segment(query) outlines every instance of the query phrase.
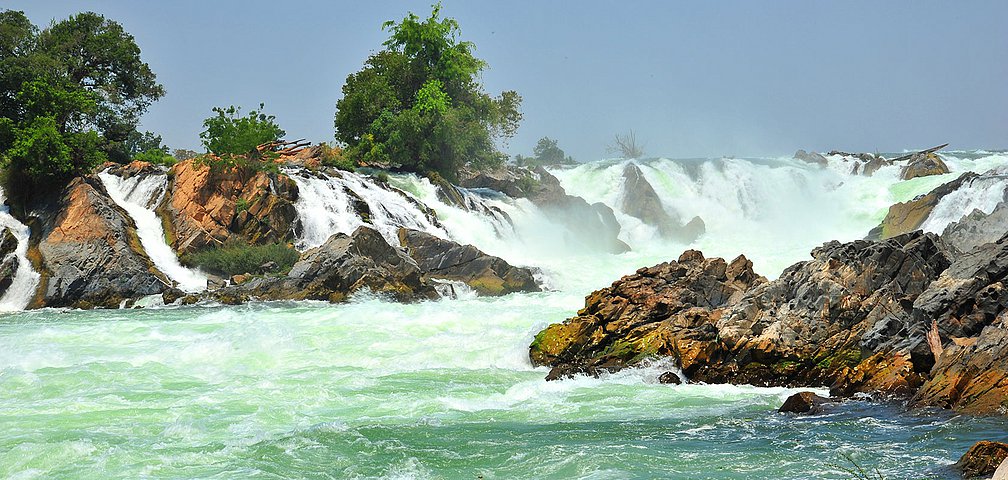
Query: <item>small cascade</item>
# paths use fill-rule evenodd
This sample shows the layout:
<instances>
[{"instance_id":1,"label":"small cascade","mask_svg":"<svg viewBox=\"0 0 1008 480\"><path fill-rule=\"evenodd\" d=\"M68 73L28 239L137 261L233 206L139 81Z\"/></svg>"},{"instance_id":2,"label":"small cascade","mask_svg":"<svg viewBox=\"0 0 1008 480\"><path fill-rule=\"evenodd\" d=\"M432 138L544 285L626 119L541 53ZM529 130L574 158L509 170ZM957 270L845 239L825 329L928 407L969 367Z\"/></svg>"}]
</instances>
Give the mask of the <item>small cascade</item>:
<instances>
[{"instance_id":1,"label":"small cascade","mask_svg":"<svg viewBox=\"0 0 1008 480\"><path fill-rule=\"evenodd\" d=\"M990 214L998 204L1004 201L1008 201L1008 167L998 167L963 183L960 187L941 198L920 228L926 232L941 234L948 225L958 221L975 210Z\"/></svg>"},{"instance_id":2,"label":"small cascade","mask_svg":"<svg viewBox=\"0 0 1008 480\"><path fill-rule=\"evenodd\" d=\"M475 189L457 188L467 209L484 217L491 223L498 237L502 237L506 235L513 235L515 232L513 222L509 215L500 208L490 203L490 199L496 198L500 200L504 198L504 195L488 189Z\"/></svg>"},{"instance_id":3,"label":"small cascade","mask_svg":"<svg viewBox=\"0 0 1008 480\"><path fill-rule=\"evenodd\" d=\"M404 193L381 185L360 175L349 172L340 172L338 176L315 173L300 169L290 169L284 172L298 184L299 196L295 205L302 223L303 230L297 246L303 250L321 245L332 235L338 233L350 234L358 227L364 225L374 228L391 244L399 246L398 229L404 227L418 230L448 239L448 234L423 204Z\"/></svg>"},{"instance_id":4,"label":"small cascade","mask_svg":"<svg viewBox=\"0 0 1008 480\"><path fill-rule=\"evenodd\" d=\"M137 225L137 234L142 245L155 266L177 284L178 288L189 293L205 290L207 286L207 277L197 270L184 267L171 247L167 244L161 220L154 211L167 189L167 174L138 175L125 179L105 171L98 174L111 198L128 213Z\"/></svg>"},{"instance_id":5,"label":"small cascade","mask_svg":"<svg viewBox=\"0 0 1008 480\"><path fill-rule=\"evenodd\" d=\"M0 312L20 311L26 308L34 295L39 283L40 275L34 271L30 262L27 257L30 234L30 229L11 215L6 204L5 192L0 188L0 230L9 229L17 241L17 248L11 253L16 259L17 265L12 282L6 291L0 299ZM7 258L1 260L6 262Z\"/></svg>"}]
</instances>

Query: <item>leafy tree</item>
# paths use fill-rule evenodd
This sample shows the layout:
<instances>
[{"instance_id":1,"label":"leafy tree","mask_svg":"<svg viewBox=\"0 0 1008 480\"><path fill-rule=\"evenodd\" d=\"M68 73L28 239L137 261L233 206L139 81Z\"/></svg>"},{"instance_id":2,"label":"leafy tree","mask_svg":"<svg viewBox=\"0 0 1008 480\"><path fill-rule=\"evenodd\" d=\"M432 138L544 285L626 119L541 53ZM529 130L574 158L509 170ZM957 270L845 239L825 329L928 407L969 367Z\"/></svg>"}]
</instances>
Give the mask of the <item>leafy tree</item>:
<instances>
[{"instance_id":1,"label":"leafy tree","mask_svg":"<svg viewBox=\"0 0 1008 480\"><path fill-rule=\"evenodd\" d=\"M548 137L543 137L537 143L533 150L534 157L526 157L519 155L516 156L516 161L519 165L526 166L533 166L540 165L544 166L557 165L568 165L576 163L570 156L565 155L564 151L558 147L557 141Z\"/></svg>"},{"instance_id":2,"label":"leafy tree","mask_svg":"<svg viewBox=\"0 0 1008 480\"><path fill-rule=\"evenodd\" d=\"M362 70L347 77L335 116L336 138L348 146L345 152L348 157L364 165L423 173L435 171L450 179L455 178L458 169L467 164L476 167L499 165L506 157L496 149L495 141L512 137L521 119L519 108L521 98L515 91L507 91L494 98L487 94L479 81L479 75L487 64L473 55L474 44L459 39L459 25L453 18L440 18L440 4L436 4L429 18L423 20L411 12L401 22L388 21L381 28L390 32L390 38L383 44L385 48L368 58Z\"/></svg>"},{"instance_id":3,"label":"leafy tree","mask_svg":"<svg viewBox=\"0 0 1008 480\"><path fill-rule=\"evenodd\" d=\"M257 146L280 139L286 134L275 121L275 116L262 113L265 104L260 103L259 110L252 110L245 116L240 115L240 107L231 106L226 108L216 107L212 110L217 114L204 120L203 124L204 130L200 135L203 144L207 151L219 156L233 155L245 155L255 151Z\"/></svg>"},{"instance_id":4,"label":"leafy tree","mask_svg":"<svg viewBox=\"0 0 1008 480\"><path fill-rule=\"evenodd\" d=\"M128 161L132 155L127 141L137 134L136 127L140 117L150 105L165 93L149 66L141 60L139 47L121 25L95 13L80 13L39 31L21 11L0 11L0 166L6 169L5 182L12 196L24 201L31 192L48 190L73 176L86 172L104 160Z\"/></svg>"},{"instance_id":5,"label":"leafy tree","mask_svg":"<svg viewBox=\"0 0 1008 480\"><path fill-rule=\"evenodd\" d=\"M173 157L178 161L182 161L192 159L198 156L200 154L194 150L184 149L175 149L172 153Z\"/></svg>"}]
</instances>

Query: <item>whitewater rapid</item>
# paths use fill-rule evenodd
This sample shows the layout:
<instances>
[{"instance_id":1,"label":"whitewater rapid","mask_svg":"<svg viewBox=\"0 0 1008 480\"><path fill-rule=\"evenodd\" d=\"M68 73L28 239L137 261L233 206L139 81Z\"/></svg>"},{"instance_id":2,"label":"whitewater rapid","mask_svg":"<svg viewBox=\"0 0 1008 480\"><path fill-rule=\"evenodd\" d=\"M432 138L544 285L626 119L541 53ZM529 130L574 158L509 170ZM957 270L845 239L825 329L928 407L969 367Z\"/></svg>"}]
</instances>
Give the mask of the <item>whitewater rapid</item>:
<instances>
[{"instance_id":1,"label":"whitewater rapid","mask_svg":"<svg viewBox=\"0 0 1008 480\"><path fill-rule=\"evenodd\" d=\"M181 264L175 252L167 243L162 222L154 210L163 197L167 188L167 175L163 173L143 175L136 175L126 179L104 171L98 174L111 198L128 213L137 225L137 234L144 249L157 269L169 277L183 291L193 293L205 290L207 286L207 276L196 269L187 268Z\"/></svg>"},{"instance_id":2,"label":"whitewater rapid","mask_svg":"<svg viewBox=\"0 0 1008 480\"><path fill-rule=\"evenodd\" d=\"M30 231L29 227L11 215L6 200L5 192L0 187L0 230L5 229L11 231L17 242L17 247L10 255L15 256L17 263L17 269L13 279L7 290L0 299L0 312L10 312L22 310L27 307L35 293L41 276L34 270L27 256L27 252L29 245Z\"/></svg>"}]
</instances>

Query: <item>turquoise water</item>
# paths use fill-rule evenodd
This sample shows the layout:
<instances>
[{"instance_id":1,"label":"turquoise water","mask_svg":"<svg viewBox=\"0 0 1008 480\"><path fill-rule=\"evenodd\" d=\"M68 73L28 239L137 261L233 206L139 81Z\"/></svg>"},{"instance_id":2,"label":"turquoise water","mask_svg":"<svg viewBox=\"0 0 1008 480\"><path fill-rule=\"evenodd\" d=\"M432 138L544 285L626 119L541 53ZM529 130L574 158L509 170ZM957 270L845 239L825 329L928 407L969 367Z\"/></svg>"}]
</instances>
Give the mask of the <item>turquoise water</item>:
<instances>
[{"instance_id":1,"label":"turquoise water","mask_svg":"<svg viewBox=\"0 0 1008 480\"><path fill-rule=\"evenodd\" d=\"M776 414L776 408L795 390L724 385L660 385L655 379L674 365L658 363L596 379L582 377L555 382L545 382L546 368L531 368L526 349L537 331L576 313L588 293L637 268L677 257L686 246L661 242L649 227L617 212L633 252L617 256L571 250L554 224L524 201L499 204L516 223L511 235L496 235L494 226L437 202L431 185L412 176L392 179L433 207L450 235L518 264L538 266L551 291L489 299L464 295L459 299L401 305L362 295L345 305L298 303L149 308L140 310L88 311L41 310L0 315L0 478L532 478L851 478L852 461L878 469L885 478L955 477L948 467L978 439L1005 440L1008 424L1003 419L954 416L947 412L906 412L899 406L852 400L820 416L800 417ZM655 160L641 167L655 188L680 216L703 215L709 232L695 245L709 255L749 255L759 272L772 278L824 240L858 238L880 220L890 202L907 200L942 182L938 177L899 183L891 172L864 179L786 162L721 161L702 164L700 180L666 160ZM556 172L567 189L591 200L616 204L619 163ZM1005 162L1002 158L981 157L956 163L957 172Z\"/></svg>"}]
</instances>

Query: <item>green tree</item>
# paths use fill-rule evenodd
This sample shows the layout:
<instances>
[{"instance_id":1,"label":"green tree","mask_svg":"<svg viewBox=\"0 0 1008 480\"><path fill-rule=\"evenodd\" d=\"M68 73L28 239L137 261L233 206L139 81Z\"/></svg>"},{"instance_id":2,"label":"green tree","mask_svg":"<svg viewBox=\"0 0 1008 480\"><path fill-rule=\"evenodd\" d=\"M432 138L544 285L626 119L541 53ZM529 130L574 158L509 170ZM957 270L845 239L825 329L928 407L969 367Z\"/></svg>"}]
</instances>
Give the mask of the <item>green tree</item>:
<instances>
[{"instance_id":1,"label":"green tree","mask_svg":"<svg viewBox=\"0 0 1008 480\"><path fill-rule=\"evenodd\" d=\"M453 180L463 165L478 167L499 165L506 157L496 149L495 141L512 137L519 126L521 97L515 91L507 91L494 98L487 94L479 81L479 75L487 64L473 55L474 44L459 39L459 25L453 18L440 18L440 4L436 4L429 18L423 20L411 12L401 22L388 21L381 28L390 32L390 38L383 44L385 48L368 58L362 70L347 77L335 116L336 139L347 145L346 156L362 164L421 173L435 171Z\"/></svg>"},{"instance_id":2,"label":"green tree","mask_svg":"<svg viewBox=\"0 0 1008 480\"><path fill-rule=\"evenodd\" d=\"M88 171L104 160L128 161L131 156L127 142L134 134L140 117L150 105L165 93L149 66L140 59L140 50L133 38L117 23L95 13L80 13L39 31L21 11L0 11L0 165L5 169L6 183L12 197L24 200L33 191L48 191L71 177Z\"/></svg>"},{"instance_id":3,"label":"green tree","mask_svg":"<svg viewBox=\"0 0 1008 480\"><path fill-rule=\"evenodd\" d=\"M286 134L276 122L274 116L263 113L264 104L260 103L259 110L252 110L245 116L240 115L240 107L231 106L226 108L217 107L213 108L215 115L203 120L204 131L200 135L203 144L207 151L219 156L225 156L246 155L256 150L257 146L270 142L279 140Z\"/></svg>"}]
</instances>

